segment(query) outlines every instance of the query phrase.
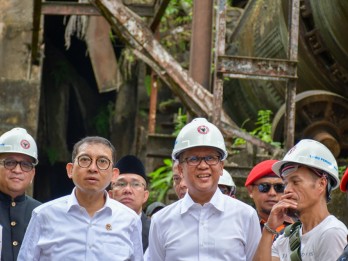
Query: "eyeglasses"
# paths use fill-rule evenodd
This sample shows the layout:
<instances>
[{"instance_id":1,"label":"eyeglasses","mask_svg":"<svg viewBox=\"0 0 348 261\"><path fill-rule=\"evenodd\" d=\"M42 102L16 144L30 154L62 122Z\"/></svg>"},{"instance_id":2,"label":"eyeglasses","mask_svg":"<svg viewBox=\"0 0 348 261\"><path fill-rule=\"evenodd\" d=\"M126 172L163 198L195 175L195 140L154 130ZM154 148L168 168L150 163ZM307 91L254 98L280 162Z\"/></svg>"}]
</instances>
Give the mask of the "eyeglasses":
<instances>
[{"instance_id":1,"label":"eyeglasses","mask_svg":"<svg viewBox=\"0 0 348 261\"><path fill-rule=\"evenodd\" d=\"M77 158L78 165L83 168L87 168L91 165L93 161L89 156L83 155ZM104 170L108 169L111 163L112 162L108 159L103 157L96 159L96 164L99 170Z\"/></svg>"},{"instance_id":2,"label":"eyeglasses","mask_svg":"<svg viewBox=\"0 0 348 261\"><path fill-rule=\"evenodd\" d=\"M268 183L263 183L259 184L253 184L258 187L259 192L264 193L268 193L270 190L273 185L273 187L276 193L284 193L285 185L281 183L272 184Z\"/></svg>"},{"instance_id":3,"label":"eyeglasses","mask_svg":"<svg viewBox=\"0 0 348 261\"><path fill-rule=\"evenodd\" d=\"M204 160L206 164L211 165L215 165L220 162L220 156L217 156L209 155L207 156L201 157L195 156L191 156L186 158L181 162L185 161L188 165L192 166L196 166L200 164L202 160Z\"/></svg>"},{"instance_id":4,"label":"eyeglasses","mask_svg":"<svg viewBox=\"0 0 348 261\"><path fill-rule=\"evenodd\" d=\"M223 194L229 195L231 196L236 194L236 187L232 186L233 187L229 188L228 187L223 185L219 185L218 187Z\"/></svg>"},{"instance_id":5,"label":"eyeglasses","mask_svg":"<svg viewBox=\"0 0 348 261\"><path fill-rule=\"evenodd\" d=\"M34 168L35 164L31 162L25 161L18 161L11 159L7 159L0 161L0 162L6 169L11 170L15 169L18 164L20 165L21 170L25 172L29 172Z\"/></svg>"},{"instance_id":6,"label":"eyeglasses","mask_svg":"<svg viewBox=\"0 0 348 261\"><path fill-rule=\"evenodd\" d=\"M121 190L127 187L128 185L129 184L131 188L135 189L136 190L140 190L143 186L145 189L146 185L144 183L137 181L126 182L124 181L118 181L113 184L113 189L116 190Z\"/></svg>"}]
</instances>

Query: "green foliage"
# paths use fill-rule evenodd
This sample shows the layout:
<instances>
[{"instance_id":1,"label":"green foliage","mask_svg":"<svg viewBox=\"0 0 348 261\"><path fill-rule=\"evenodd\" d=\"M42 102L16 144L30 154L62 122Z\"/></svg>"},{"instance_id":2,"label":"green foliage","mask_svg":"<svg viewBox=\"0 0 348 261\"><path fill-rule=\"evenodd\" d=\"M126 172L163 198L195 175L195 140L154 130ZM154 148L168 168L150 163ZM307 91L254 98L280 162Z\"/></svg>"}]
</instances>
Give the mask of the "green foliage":
<instances>
[{"instance_id":1,"label":"green foliage","mask_svg":"<svg viewBox=\"0 0 348 261\"><path fill-rule=\"evenodd\" d=\"M92 126L95 126L96 130L98 135L105 137L108 137L109 135L110 123L110 118L111 120L113 113L114 115L114 104L113 102L109 102L107 105L100 107L100 109L97 115L93 118L92 119L92 123L91 121Z\"/></svg>"},{"instance_id":2,"label":"green foliage","mask_svg":"<svg viewBox=\"0 0 348 261\"><path fill-rule=\"evenodd\" d=\"M146 75L144 80L144 84L146 89L147 95L150 96L151 92L151 77L150 75Z\"/></svg>"},{"instance_id":3,"label":"green foliage","mask_svg":"<svg viewBox=\"0 0 348 261\"><path fill-rule=\"evenodd\" d=\"M163 161L164 165L152 172L148 175L150 179L150 195L149 202L151 205L151 202L158 201L163 202L168 191L172 186L172 175L173 177L172 168L172 160L170 159L164 159Z\"/></svg>"},{"instance_id":4,"label":"green foliage","mask_svg":"<svg viewBox=\"0 0 348 261\"><path fill-rule=\"evenodd\" d=\"M48 158L49 163L53 166L57 161L58 157L58 152L56 148L48 147L46 150L46 154Z\"/></svg>"},{"instance_id":5,"label":"green foliage","mask_svg":"<svg viewBox=\"0 0 348 261\"><path fill-rule=\"evenodd\" d=\"M344 173L347 168L347 166L338 166L339 179L340 178L341 179L344 174Z\"/></svg>"},{"instance_id":6,"label":"green foliage","mask_svg":"<svg viewBox=\"0 0 348 261\"><path fill-rule=\"evenodd\" d=\"M175 131L173 133L174 136L177 136L181 129L186 125L187 121L187 114L182 114L182 110L183 109L179 108L177 116L175 120L174 119L175 127Z\"/></svg>"},{"instance_id":7,"label":"green foliage","mask_svg":"<svg viewBox=\"0 0 348 261\"><path fill-rule=\"evenodd\" d=\"M255 129L249 132L252 135L260 139L265 142L272 144L273 146L280 147L281 144L279 142L275 142L273 141L271 136L272 128L271 119L272 111L270 110L259 110L258 113L258 117L256 122L255 123ZM242 145L246 143L245 139L240 138L236 138L233 144L235 146ZM244 122L242 126L248 121L248 120Z\"/></svg>"},{"instance_id":8,"label":"green foliage","mask_svg":"<svg viewBox=\"0 0 348 261\"><path fill-rule=\"evenodd\" d=\"M149 203L156 201L163 202L166 196L169 189L173 186L172 179L173 175L172 168L172 159L164 159L163 161L164 165L158 168L154 171L149 174L150 180L150 196ZM180 131L185 125L187 121L187 115L182 113L182 109L179 108L177 116L175 120L175 130L173 135L177 136Z\"/></svg>"}]
</instances>

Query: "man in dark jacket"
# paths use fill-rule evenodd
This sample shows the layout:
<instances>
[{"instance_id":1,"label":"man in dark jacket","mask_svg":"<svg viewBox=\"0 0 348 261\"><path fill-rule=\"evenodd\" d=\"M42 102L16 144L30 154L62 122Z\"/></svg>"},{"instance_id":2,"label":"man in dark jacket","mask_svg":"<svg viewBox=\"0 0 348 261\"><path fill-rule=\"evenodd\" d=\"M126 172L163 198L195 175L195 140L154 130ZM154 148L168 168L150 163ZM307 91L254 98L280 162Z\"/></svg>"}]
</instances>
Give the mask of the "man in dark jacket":
<instances>
[{"instance_id":1,"label":"man in dark jacket","mask_svg":"<svg viewBox=\"0 0 348 261\"><path fill-rule=\"evenodd\" d=\"M132 155L128 155L123 157L116 163L115 167L119 169L119 175L116 180L116 181L111 184L111 189L109 192L110 197L122 203L135 211L141 217L142 225L142 235L143 251L145 251L148 245L148 238L151 219L147 217L143 211L143 206L147 201L149 196L148 185L148 181L145 170L144 166L140 160L136 157Z\"/></svg>"},{"instance_id":2,"label":"man in dark jacket","mask_svg":"<svg viewBox=\"0 0 348 261\"><path fill-rule=\"evenodd\" d=\"M31 218L32 210L41 203L25 194L25 190L29 187L33 180L35 175L35 167L38 162L37 146L32 136L28 134L26 130L22 128L15 128L3 134L0 138L0 224L2 227L2 243L1 260L5 261L17 260L18 253L28 224Z\"/></svg>"}]
</instances>

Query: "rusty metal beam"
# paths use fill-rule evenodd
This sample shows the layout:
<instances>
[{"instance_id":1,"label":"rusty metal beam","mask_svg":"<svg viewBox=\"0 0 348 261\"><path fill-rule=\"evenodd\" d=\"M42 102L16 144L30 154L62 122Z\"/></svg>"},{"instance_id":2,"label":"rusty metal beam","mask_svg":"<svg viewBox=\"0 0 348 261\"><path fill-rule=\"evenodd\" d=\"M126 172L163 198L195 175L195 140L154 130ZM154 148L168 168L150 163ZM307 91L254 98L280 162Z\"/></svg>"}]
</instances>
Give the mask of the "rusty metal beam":
<instances>
[{"instance_id":1,"label":"rusty metal beam","mask_svg":"<svg viewBox=\"0 0 348 261\"><path fill-rule=\"evenodd\" d=\"M213 110L213 94L208 91L190 77L187 71L183 69L180 65L156 40L146 24L137 16L132 13L124 6L120 0L93 0L100 11L119 35L128 45L138 57L151 66L161 78L181 100L188 110L196 115L210 117ZM236 136L244 139L257 146L264 148L274 154L278 153L280 150L240 129L227 114L226 112L222 111L220 124L222 132L227 136Z\"/></svg>"},{"instance_id":2,"label":"rusty metal beam","mask_svg":"<svg viewBox=\"0 0 348 261\"><path fill-rule=\"evenodd\" d=\"M223 73L226 76L236 78L249 79L276 80L297 79L297 62L293 61L278 59L259 58L255 57L248 57L228 56L219 56L217 66L217 72Z\"/></svg>"},{"instance_id":3,"label":"rusty metal beam","mask_svg":"<svg viewBox=\"0 0 348 261\"><path fill-rule=\"evenodd\" d=\"M42 6L41 13L45 15L82 15L93 16L100 15L100 12L92 4L86 3L69 2L49 1L45 1L47 2L42 2ZM154 17L154 5L147 5L133 4L131 5L127 5L127 7L140 16L147 17Z\"/></svg>"},{"instance_id":4,"label":"rusty metal beam","mask_svg":"<svg viewBox=\"0 0 348 261\"><path fill-rule=\"evenodd\" d=\"M150 24L150 29L153 31L151 32L155 32L158 27L166 9L169 4L170 0L161 0L163 1L158 1L159 3L160 4L156 6L153 18Z\"/></svg>"},{"instance_id":5,"label":"rusty metal beam","mask_svg":"<svg viewBox=\"0 0 348 261\"><path fill-rule=\"evenodd\" d=\"M193 10L192 29L190 51L190 56L189 73L192 78L199 83L208 90L212 92L211 83L211 67L212 45L213 11L213 0L193 0ZM204 41L204 44L201 42Z\"/></svg>"},{"instance_id":6,"label":"rusty metal beam","mask_svg":"<svg viewBox=\"0 0 348 261\"><path fill-rule=\"evenodd\" d=\"M295 127L296 105L296 93L297 83L296 79L291 79L287 81L286 100L286 105L284 127L284 136L285 140L284 147L286 151L290 149L294 144L295 136ZM291 62L296 62L298 58L298 48L299 26L300 0L290 0L289 3L289 17L288 21L289 33L289 38L288 57ZM297 73L297 67L295 67L295 73Z\"/></svg>"}]
</instances>

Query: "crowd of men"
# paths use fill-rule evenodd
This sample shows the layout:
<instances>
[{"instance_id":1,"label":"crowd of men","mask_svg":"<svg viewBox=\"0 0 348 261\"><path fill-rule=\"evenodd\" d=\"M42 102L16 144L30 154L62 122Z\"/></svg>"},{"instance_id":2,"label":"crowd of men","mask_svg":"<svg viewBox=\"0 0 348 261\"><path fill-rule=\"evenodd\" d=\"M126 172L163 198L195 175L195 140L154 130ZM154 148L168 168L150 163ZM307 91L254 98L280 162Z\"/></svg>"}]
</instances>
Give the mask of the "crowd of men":
<instances>
[{"instance_id":1,"label":"crowd of men","mask_svg":"<svg viewBox=\"0 0 348 261\"><path fill-rule=\"evenodd\" d=\"M75 186L70 194L42 204L24 193L35 177L35 167L38 163L37 145L31 135L23 128L15 128L0 136L0 252L2 261L23 260L132 260L136 261L213 260L309 261L348 260L347 238L348 232L346 225L329 212L327 204L331 199L331 191L339 187L343 193L347 191L348 171L339 179L337 162L328 148L318 141L307 139L300 140L281 160L265 160L255 165L246 179L245 187L254 204L254 208L238 199L237 188L231 176L223 167L228 154L223 136L218 128L204 118L196 118L182 128L176 139L172 153L173 167L173 188L178 198L176 202L166 205L161 202L154 202L146 207L149 196L149 180L143 163L135 155L127 155L117 159L116 150L109 140L98 136L88 136L77 142L73 148L71 161L66 166L66 173Z\"/></svg>"}]
</instances>

